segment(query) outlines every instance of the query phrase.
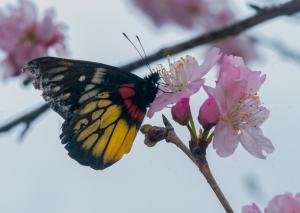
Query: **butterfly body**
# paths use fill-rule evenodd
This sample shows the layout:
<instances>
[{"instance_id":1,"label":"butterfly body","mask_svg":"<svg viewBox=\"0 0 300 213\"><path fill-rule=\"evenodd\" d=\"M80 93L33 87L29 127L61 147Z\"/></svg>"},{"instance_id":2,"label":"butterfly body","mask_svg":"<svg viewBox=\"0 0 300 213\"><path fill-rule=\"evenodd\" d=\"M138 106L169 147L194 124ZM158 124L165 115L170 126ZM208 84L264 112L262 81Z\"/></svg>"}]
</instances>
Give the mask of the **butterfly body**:
<instances>
[{"instance_id":1,"label":"butterfly body","mask_svg":"<svg viewBox=\"0 0 300 213\"><path fill-rule=\"evenodd\" d=\"M111 165L123 157L122 156L130 151L133 141L142 122L146 113L146 109L153 101L158 90L158 85L159 75L156 73L152 73L144 78L141 78L129 72L123 71L116 67L98 63L49 57L35 59L28 63L25 69L33 75L35 88L42 90L44 99L49 102L52 109L60 114L65 120L62 127L61 139L70 156L83 165L89 166L95 169L103 169Z\"/></svg>"}]
</instances>

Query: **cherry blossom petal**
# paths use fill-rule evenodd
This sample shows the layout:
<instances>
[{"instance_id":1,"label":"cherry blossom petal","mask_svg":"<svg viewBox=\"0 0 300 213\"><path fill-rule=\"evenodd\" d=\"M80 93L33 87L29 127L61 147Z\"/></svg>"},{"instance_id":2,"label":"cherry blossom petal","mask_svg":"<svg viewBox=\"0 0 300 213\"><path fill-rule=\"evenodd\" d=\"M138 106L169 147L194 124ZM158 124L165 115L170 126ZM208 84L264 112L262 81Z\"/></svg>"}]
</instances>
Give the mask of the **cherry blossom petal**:
<instances>
[{"instance_id":1,"label":"cherry blossom petal","mask_svg":"<svg viewBox=\"0 0 300 213\"><path fill-rule=\"evenodd\" d=\"M204 80L200 79L202 80L194 82L188 85L190 87L183 91L175 93L165 93L159 90L155 99L151 105L147 113L147 115L149 118L153 117L154 113L160 111L167 106L171 104L173 104L180 100L181 98L185 97L189 97L198 91L204 83Z\"/></svg>"},{"instance_id":2,"label":"cherry blossom petal","mask_svg":"<svg viewBox=\"0 0 300 213\"><path fill-rule=\"evenodd\" d=\"M189 77L190 81L195 81L207 74L212 68L220 59L222 56L222 54L218 48L212 48L208 53L205 59L201 65L197 67L196 66L192 68L190 74L189 72Z\"/></svg>"},{"instance_id":3,"label":"cherry blossom petal","mask_svg":"<svg viewBox=\"0 0 300 213\"><path fill-rule=\"evenodd\" d=\"M219 74L218 79L220 79L222 75L226 73L230 75L232 79L237 81L240 80L246 80L247 82L247 91L253 93L251 94L255 94L263 83L264 83L266 77L265 75L261 75L261 72L257 71L253 71L246 67L243 58L235 56L229 55L225 55L223 59L223 62L221 66Z\"/></svg>"},{"instance_id":4,"label":"cherry blossom petal","mask_svg":"<svg viewBox=\"0 0 300 213\"><path fill-rule=\"evenodd\" d=\"M242 209L242 213L262 213L258 207L254 202L252 205L248 205L243 207Z\"/></svg>"},{"instance_id":5,"label":"cherry blossom petal","mask_svg":"<svg viewBox=\"0 0 300 213\"><path fill-rule=\"evenodd\" d=\"M224 39L213 44L214 47L217 47L221 49L224 54L229 55L233 55L241 57L247 62L252 61L258 58L258 55L255 46L256 46L254 41L249 36L245 35L238 35L240 36L231 37Z\"/></svg>"},{"instance_id":6,"label":"cherry blossom petal","mask_svg":"<svg viewBox=\"0 0 300 213\"><path fill-rule=\"evenodd\" d=\"M298 198L299 194L298 194L294 197L292 193L286 193L284 194L278 195L273 198L269 203L267 207L266 209L265 207L265 213L300 213L300 201Z\"/></svg>"},{"instance_id":7,"label":"cherry blossom petal","mask_svg":"<svg viewBox=\"0 0 300 213\"><path fill-rule=\"evenodd\" d=\"M241 131L241 134L239 135L239 139L241 143L246 150L253 155L258 158L264 159L266 158L266 154L272 153L274 151L274 147L269 139L264 136L262 130L259 128L248 128L246 129Z\"/></svg>"},{"instance_id":8,"label":"cherry blossom petal","mask_svg":"<svg viewBox=\"0 0 300 213\"><path fill-rule=\"evenodd\" d=\"M226 157L232 154L235 150L238 145L238 136L235 130L231 126L226 123L222 121L219 121L215 128L214 135L213 147L216 151L218 155L222 157Z\"/></svg>"}]
</instances>

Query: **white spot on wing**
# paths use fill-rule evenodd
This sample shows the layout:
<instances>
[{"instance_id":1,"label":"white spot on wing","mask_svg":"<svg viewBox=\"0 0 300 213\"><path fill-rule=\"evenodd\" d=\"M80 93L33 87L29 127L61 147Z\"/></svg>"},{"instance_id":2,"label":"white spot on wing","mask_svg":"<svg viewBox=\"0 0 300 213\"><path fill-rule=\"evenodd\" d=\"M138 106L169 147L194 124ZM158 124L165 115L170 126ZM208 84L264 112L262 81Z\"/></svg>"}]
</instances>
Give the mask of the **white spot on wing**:
<instances>
[{"instance_id":1,"label":"white spot on wing","mask_svg":"<svg viewBox=\"0 0 300 213\"><path fill-rule=\"evenodd\" d=\"M65 93L67 94L62 94L60 98L62 99L60 100L67 100L71 95L71 93Z\"/></svg>"},{"instance_id":2,"label":"white spot on wing","mask_svg":"<svg viewBox=\"0 0 300 213\"><path fill-rule=\"evenodd\" d=\"M92 97L94 97L99 91L99 89L95 89L93 90L92 90L88 92L81 96L78 102L79 102L79 104L83 103L84 102Z\"/></svg>"},{"instance_id":3,"label":"white spot on wing","mask_svg":"<svg viewBox=\"0 0 300 213\"><path fill-rule=\"evenodd\" d=\"M62 88L59 86L55 86L55 87L51 89L51 91L56 92L57 92Z\"/></svg>"},{"instance_id":4,"label":"white spot on wing","mask_svg":"<svg viewBox=\"0 0 300 213\"><path fill-rule=\"evenodd\" d=\"M92 83L99 84L103 81L103 77L105 73L105 69L103 68L97 68L93 77L91 81Z\"/></svg>"},{"instance_id":5,"label":"white spot on wing","mask_svg":"<svg viewBox=\"0 0 300 213\"><path fill-rule=\"evenodd\" d=\"M87 86L86 84L85 91L87 91L95 87L95 85L93 84L88 84Z\"/></svg>"},{"instance_id":6,"label":"white spot on wing","mask_svg":"<svg viewBox=\"0 0 300 213\"><path fill-rule=\"evenodd\" d=\"M87 78L83 75L81 75L78 80L81 82L82 82Z\"/></svg>"},{"instance_id":7,"label":"white spot on wing","mask_svg":"<svg viewBox=\"0 0 300 213\"><path fill-rule=\"evenodd\" d=\"M49 69L48 72L52 74L59 73L64 71L68 69L68 67L54 67L56 68Z\"/></svg>"},{"instance_id":8,"label":"white spot on wing","mask_svg":"<svg viewBox=\"0 0 300 213\"><path fill-rule=\"evenodd\" d=\"M60 60L59 64L65 66L69 66L73 65L73 63L69 61L63 61L65 60L61 61Z\"/></svg>"},{"instance_id":9,"label":"white spot on wing","mask_svg":"<svg viewBox=\"0 0 300 213\"><path fill-rule=\"evenodd\" d=\"M61 75L57 75L50 79L52 81L59 81L63 80L64 76L65 75L59 74Z\"/></svg>"}]
</instances>

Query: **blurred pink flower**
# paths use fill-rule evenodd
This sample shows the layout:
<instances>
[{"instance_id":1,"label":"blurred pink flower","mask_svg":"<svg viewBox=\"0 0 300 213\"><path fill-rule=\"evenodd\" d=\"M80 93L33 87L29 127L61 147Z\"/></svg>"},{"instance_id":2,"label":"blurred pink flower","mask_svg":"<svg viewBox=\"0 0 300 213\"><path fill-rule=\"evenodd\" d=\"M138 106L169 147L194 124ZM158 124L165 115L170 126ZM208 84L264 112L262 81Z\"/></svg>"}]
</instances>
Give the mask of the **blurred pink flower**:
<instances>
[{"instance_id":1,"label":"blurred pink flower","mask_svg":"<svg viewBox=\"0 0 300 213\"><path fill-rule=\"evenodd\" d=\"M245 65L241 57L225 56L218 75L218 80L215 88L208 87L204 87L207 93L214 98L218 106L220 113L220 118L215 128L214 133L213 147L221 157L225 157L231 155L235 150L239 142L241 142L242 146L250 153L256 157L262 159L266 158L266 154L273 152L274 148L270 140L264 136L260 126L269 117L269 110L263 107L257 92L265 80L265 75L261 75L261 72L249 70Z\"/></svg>"},{"instance_id":2,"label":"blurred pink flower","mask_svg":"<svg viewBox=\"0 0 300 213\"><path fill-rule=\"evenodd\" d=\"M224 54L231 55L239 56L243 58L246 62L251 61L257 59L257 53L255 47L255 43L249 36L245 35L239 35L239 36L227 38L213 44L212 43L213 46L221 49Z\"/></svg>"},{"instance_id":3,"label":"blurred pink flower","mask_svg":"<svg viewBox=\"0 0 300 213\"><path fill-rule=\"evenodd\" d=\"M168 105L176 103L179 100L184 97L189 97L195 93L200 89L204 82L203 76L217 63L221 56L218 48L213 48L208 54L206 58L200 66L194 57L189 56L183 57L179 60L172 63L169 60L169 70L167 70L161 66L157 69L164 81L165 85L160 85L159 90L154 101L151 105L148 111L147 116L151 118L155 112L159 111Z\"/></svg>"},{"instance_id":4,"label":"blurred pink flower","mask_svg":"<svg viewBox=\"0 0 300 213\"><path fill-rule=\"evenodd\" d=\"M300 213L300 193L297 193L294 197L292 193L286 193L284 194L278 195L273 198L268 204L268 206L264 209L264 213ZM251 204L253 205L248 205L243 207L242 209L242 213L261 213L260 209L255 205L257 204Z\"/></svg>"},{"instance_id":5,"label":"blurred pink flower","mask_svg":"<svg viewBox=\"0 0 300 213\"><path fill-rule=\"evenodd\" d=\"M273 198L269 203L267 207L266 209L265 207L265 213L300 213L300 193L297 193L294 197L292 193L286 193L284 194L278 195Z\"/></svg>"},{"instance_id":6,"label":"blurred pink flower","mask_svg":"<svg viewBox=\"0 0 300 213\"><path fill-rule=\"evenodd\" d=\"M182 125L188 125L191 113L190 108L189 102L189 98L184 97L184 98L181 99L172 107L171 112L173 119L173 120Z\"/></svg>"},{"instance_id":7,"label":"blurred pink flower","mask_svg":"<svg viewBox=\"0 0 300 213\"><path fill-rule=\"evenodd\" d=\"M258 55L257 55L255 43L253 39L249 36L244 34L243 35L233 36L221 40L211 44L214 47L220 48L223 53L229 55L233 55L242 57L246 62L251 61L257 59ZM238 20L236 14L233 10L228 7L227 8L227 9L220 10L216 15L214 20L212 21L207 21L204 23L206 27L207 31L211 31L218 30L227 26L234 23L234 22Z\"/></svg>"},{"instance_id":8,"label":"blurred pink flower","mask_svg":"<svg viewBox=\"0 0 300 213\"><path fill-rule=\"evenodd\" d=\"M133 0L136 6L142 10L152 19L156 26L160 26L166 23L171 22L175 23L186 28L190 28L198 24L206 27L206 25L216 24L221 21L222 23L228 15L230 10L226 0L219 1L205 0L147 0Z\"/></svg>"},{"instance_id":9,"label":"blurred pink flower","mask_svg":"<svg viewBox=\"0 0 300 213\"><path fill-rule=\"evenodd\" d=\"M243 207L242 209L242 213L261 213L261 212L257 205L253 203L252 205L248 205Z\"/></svg>"},{"instance_id":10,"label":"blurred pink flower","mask_svg":"<svg viewBox=\"0 0 300 213\"><path fill-rule=\"evenodd\" d=\"M218 107L214 98L210 96L202 105L200 108L198 118L199 121L205 130L209 130L210 129L217 124L218 120L219 120L220 114Z\"/></svg>"},{"instance_id":11,"label":"blurred pink flower","mask_svg":"<svg viewBox=\"0 0 300 213\"><path fill-rule=\"evenodd\" d=\"M233 23L238 20L236 13L231 6L230 1L224 0L162 0L132 0L134 4L150 17L156 26L161 26L167 23L175 23L182 27L189 28L200 27L207 32L208 32L220 29ZM257 58L257 53L253 41L246 35L239 35L241 36L232 37L220 40L212 45L221 49L225 53L243 57L245 61L250 61Z\"/></svg>"},{"instance_id":12,"label":"blurred pink flower","mask_svg":"<svg viewBox=\"0 0 300 213\"><path fill-rule=\"evenodd\" d=\"M25 63L34 58L45 56L47 56L50 48L56 51L57 54L64 54L66 49L64 44L65 38L63 31L65 28L63 24L53 22L54 16L55 15L53 10L47 10L42 20L38 20L37 9L34 4L26 0L19 0L19 6L8 6L7 11L0 10L0 48L5 52L6 56L2 63L5 66L6 70L5 76L17 76L21 74L21 69Z\"/></svg>"}]
</instances>

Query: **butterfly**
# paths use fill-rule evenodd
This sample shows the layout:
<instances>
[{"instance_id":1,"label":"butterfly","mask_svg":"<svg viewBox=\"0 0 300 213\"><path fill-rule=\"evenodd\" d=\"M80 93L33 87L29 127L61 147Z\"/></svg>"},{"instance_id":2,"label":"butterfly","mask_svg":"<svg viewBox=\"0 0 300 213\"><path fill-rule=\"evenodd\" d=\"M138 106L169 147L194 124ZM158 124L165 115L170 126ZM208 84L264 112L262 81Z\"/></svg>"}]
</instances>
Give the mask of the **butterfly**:
<instances>
[{"instance_id":1,"label":"butterfly","mask_svg":"<svg viewBox=\"0 0 300 213\"><path fill-rule=\"evenodd\" d=\"M102 170L113 164L122 158L123 155L129 152L146 113L146 109L153 101L158 91L158 84L160 77L158 73L154 72L142 78L129 72L113 66L92 62L51 57L45 57L32 60L23 69L32 74L34 87L42 91L43 98L50 103L51 108L64 118L64 122L62 126L61 140L68 152L69 156L77 161L81 164L97 170Z\"/></svg>"}]
</instances>

